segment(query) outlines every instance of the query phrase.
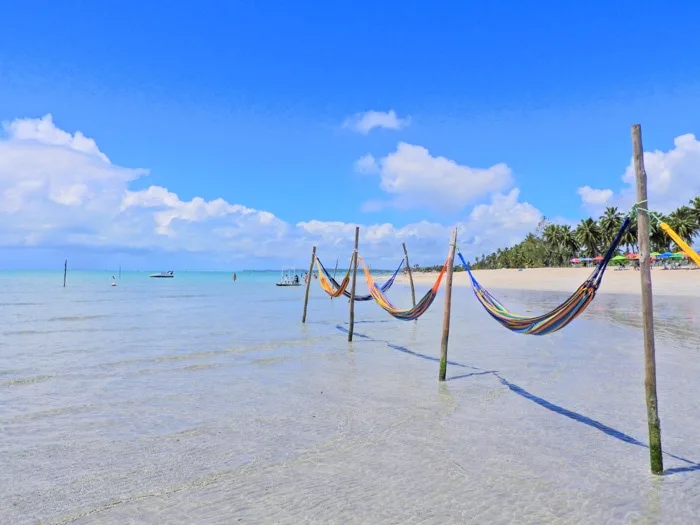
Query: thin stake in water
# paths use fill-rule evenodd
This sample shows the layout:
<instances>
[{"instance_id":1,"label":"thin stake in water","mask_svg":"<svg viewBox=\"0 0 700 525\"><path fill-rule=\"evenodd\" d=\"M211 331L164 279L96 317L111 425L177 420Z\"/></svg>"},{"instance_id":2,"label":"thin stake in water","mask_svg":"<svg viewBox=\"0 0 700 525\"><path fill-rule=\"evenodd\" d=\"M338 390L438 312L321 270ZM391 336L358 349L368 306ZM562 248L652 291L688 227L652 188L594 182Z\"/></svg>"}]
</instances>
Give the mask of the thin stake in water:
<instances>
[{"instance_id":1,"label":"thin stake in water","mask_svg":"<svg viewBox=\"0 0 700 525\"><path fill-rule=\"evenodd\" d=\"M456 249L457 237L457 228L453 230L449 251L445 279L445 304L443 318L443 326L441 342L441 353L439 375L439 381L446 381L446 373L448 349L451 309L451 298L454 263L454 258Z\"/></svg>"},{"instance_id":2,"label":"thin stake in water","mask_svg":"<svg viewBox=\"0 0 700 525\"><path fill-rule=\"evenodd\" d=\"M649 206L647 200L647 178L644 165L641 126L637 124L632 126L632 137L637 196L637 200L640 205L637 209L638 219L638 233L639 257L642 303L645 369L645 388L647 411L651 470L653 474L663 474L663 465L660 423L658 412L658 402L656 384L656 370L652 288L650 258Z\"/></svg>"}]
</instances>

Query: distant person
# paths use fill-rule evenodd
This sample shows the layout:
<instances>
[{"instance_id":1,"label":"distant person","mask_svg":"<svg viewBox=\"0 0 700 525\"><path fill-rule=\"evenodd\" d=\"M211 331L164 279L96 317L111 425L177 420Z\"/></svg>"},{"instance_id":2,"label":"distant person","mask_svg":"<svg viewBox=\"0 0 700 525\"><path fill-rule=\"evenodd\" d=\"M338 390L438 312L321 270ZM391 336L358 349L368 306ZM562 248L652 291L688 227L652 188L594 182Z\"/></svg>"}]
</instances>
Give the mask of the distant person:
<instances>
[{"instance_id":1,"label":"distant person","mask_svg":"<svg viewBox=\"0 0 700 525\"><path fill-rule=\"evenodd\" d=\"M237 278L237 275L234 271L233 277L233 281L236 282Z\"/></svg>"}]
</instances>

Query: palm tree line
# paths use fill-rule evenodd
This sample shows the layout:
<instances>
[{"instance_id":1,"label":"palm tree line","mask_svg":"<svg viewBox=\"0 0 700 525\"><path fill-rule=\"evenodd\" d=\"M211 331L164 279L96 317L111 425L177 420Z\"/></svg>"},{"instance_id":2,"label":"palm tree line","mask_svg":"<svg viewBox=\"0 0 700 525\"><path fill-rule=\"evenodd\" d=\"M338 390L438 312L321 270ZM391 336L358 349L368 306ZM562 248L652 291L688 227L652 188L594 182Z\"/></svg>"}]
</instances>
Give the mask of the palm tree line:
<instances>
[{"instance_id":1,"label":"palm tree line","mask_svg":"<svg viewBox=\"0 0 700 525\"><path fill-rule=\"evenodd\" d=\"M594 257L605 253L617 234L625 217L616 207L608 207L597 221L591 217L581 220L575 228L565 225L552 223L545 218L541 220L534 233L529 233L523 241L509 248L498 249L493 253L478 257L469 265L475 269L488 269L530 267L552 267L568 265L573 258ZM687 204L666 215L654 213L670 226L686 243L691 244L700 231L700 197L696 197ZM679 250L653 219L650 223L651 252L662 252ZM633 213L631 225L625 233L618 248L618 253L636 253L638 249L636 215Z\"/></svg>"}]
</instances>

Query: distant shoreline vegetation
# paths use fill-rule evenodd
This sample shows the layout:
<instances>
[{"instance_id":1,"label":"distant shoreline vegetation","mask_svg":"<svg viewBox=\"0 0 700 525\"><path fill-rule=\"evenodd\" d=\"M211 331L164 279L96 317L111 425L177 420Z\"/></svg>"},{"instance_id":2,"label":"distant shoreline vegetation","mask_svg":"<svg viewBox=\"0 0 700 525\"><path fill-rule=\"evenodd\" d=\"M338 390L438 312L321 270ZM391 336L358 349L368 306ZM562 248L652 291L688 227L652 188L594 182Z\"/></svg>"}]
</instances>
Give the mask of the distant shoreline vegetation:
<instances>
[{"instance_id":1,"label":"distant shoreline vegetation","mask_svg":"<svg viewBox=\"0 0 700 525\"><path fill-rule=\"evenodd\" d=\"M604 254L622 225L625 216L615 207L608 207L597 221L591 217L581 220L575 229L568 225L556 224L543 217L534 232L527 235L523 241L509 248L499 249L489 255L483 254L472 261L467 261L472 269L486 269L554 267L570 266L573 258L591 258ZM696 197L687 204L666 215L655 213L674 230L686 242L692 246L694 238L700 233L700 197ZM654 221L650 221L651 252L679 251L679 249ZM637 227L636 214L633 214L631 227L625 232L616 254L637 253ZM416 264L411 270L415 272L439 272L443 266L418 267ZM463 271L462 264L455 264L454 271Z\"/></svg>"}]
</instances>

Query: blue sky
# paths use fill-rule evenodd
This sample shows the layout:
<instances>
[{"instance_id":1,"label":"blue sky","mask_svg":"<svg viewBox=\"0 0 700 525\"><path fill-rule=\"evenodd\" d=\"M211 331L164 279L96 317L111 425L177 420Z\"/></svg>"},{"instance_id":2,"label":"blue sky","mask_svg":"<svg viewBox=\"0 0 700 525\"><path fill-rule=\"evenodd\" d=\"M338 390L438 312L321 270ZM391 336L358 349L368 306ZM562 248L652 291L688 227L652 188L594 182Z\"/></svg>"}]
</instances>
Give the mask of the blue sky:
<instances>
[{"instance_id":1,"label":"blue sky","mask_svg":"<svg viewBox=\"0 0 700 525\"><path fill-rule=\"evenodd\" d=\"M197 196L270 212L292 229L284 234L297 243L284 249L295 262L316 241L340 248L328 239L315 239L307 229L298 235L297 223L312 221L368 225L392 224L396 230L423 221L438 225L469 224L474 207L518 187L519 199L545 215L574 221L596 210L577 193L580 187L612 190L614 203L630 158L629 124L642 123L646 151L672 152L676 136L698 132L700 77L695 47L700 5L688 2L671 7L660 2L541 2L446 3L437 7L425 2L202 2L133 2L107 3L28 1L4 7L0 46L0 120L39 119L50 113L55 128L91 138L114 166L149 170L128 184L129 192L162 186L186 203ZM6 260L0 266L23 266L36 250L69 255L97 267L136 248L138 264L154 267L173 259L197 267L274 267L281 259L272 252L249 251L232 241L229 255L184 242L154 243L152 249L111 234L114 243L62 236L57 225L51 236L13 229L24 210L4 208ZM430 157L443 157L466 167L486 169L503 162L510 169L510 184L492 186L450 206L421 204L420 184L413 184L410 196L381 189L381 173L356 173L355 161L368 153L378 160L398 151L399 142L428 149ZM398 129L375 128L365 135L342 125L350 117L370 110L395 113L408 124ZM511 228L502 235L491 220L486 240L477 226L463 238L478 251L514 241L523 231ZM372 246L374 256L389 260L401 236L395 233ZM444 256L442 247L432 258L432 248L448 244L430 240L416 248L422 261L437 262ZM425 184L442 185L440 177L424 167ZM397 195L411 204L400 206L390 204ZM188 234L201 236L208 229L203 218L200 230ZM407 235L415 245L424 241L418 234ZM0 181L0 192L18 181ZM337 232L346 247L347 228ZM7 144L20 140L6 132ZM679 171L693 171L687 161Z\"/></svg>"}]
</instances>

